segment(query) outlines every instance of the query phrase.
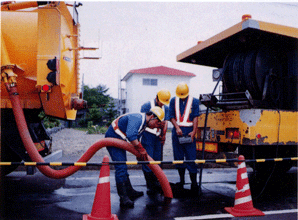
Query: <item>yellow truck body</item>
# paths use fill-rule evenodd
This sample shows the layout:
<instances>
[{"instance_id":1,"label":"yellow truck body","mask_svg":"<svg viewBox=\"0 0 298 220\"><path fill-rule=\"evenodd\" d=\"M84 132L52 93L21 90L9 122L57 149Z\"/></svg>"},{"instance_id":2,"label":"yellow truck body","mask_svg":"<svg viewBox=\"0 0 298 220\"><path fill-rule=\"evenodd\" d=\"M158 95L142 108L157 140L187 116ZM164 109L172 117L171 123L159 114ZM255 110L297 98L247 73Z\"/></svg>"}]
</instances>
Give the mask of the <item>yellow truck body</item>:
<instances>
[{"instance_id":1,"label":"yellow truck body","mask_svg":"<svg viewBox=\"0 0 298 220\"><path fill-rule=\"evenodd\" d=\"M298 143L297 135L298 129L297 121L298 117L298 113L290 111L281 111L261 109L243 109L241 110L233 110L217 113L211 112L208 116L208 123L206 135L206 143L205 150L208 152L219 152L217 143L232 144L236 146L241 145L271 145L275 146L278 142L279 145L294 145ZM201 151L202 147L204 124L206 115L202 114L199 118L197 138L197 149ZM236 130L237 135L233 134ZM228 134L230 130L231 134Z\"/></svg>"},{"instance_id":2,"label":"yellow truck body","mask_svg":"<svg viewBox=\"0 0 298 220\"><path fill-rule=\"evenodd\" d=\"M81 99L79 65L79 51L84 48L79 46L79 31L80 25L78 21L78 13L76 8L82 5L81 3L72 5L67 4L64 2L37 2L30 1L26 2L2 2L1 5L1 148L0 161L30 161L31 159L24 147L23 142L19 133L19 129L16 125L15 114L21 114L13 111L13 106L9 94L10 88L17 88L16 94L20 100L20 104L22 108L31 137L40 155L44 157L63 154L53 154L51 148L51 139L43 125L42 120L39 116L43 110L46 115L65 120L76 120L77 110L86 108L86 102ZM14 165L6 168L2 173L6 174L15 169ZM72 6L73 14L70 13L69 6Z\"/></svg>"},{"instance_id":3,"label":"yellow truck body","mask_svg":"<svg viewBox=\"0 0 298 220\"><path fill-rule=\"evenodd\" d=\"M14 11L2 9L1 16L1 45L2 51L1 62L2 69L7 65L14 65L18 67L17 76L17 82L21 99L22 105L24 109L38 109L43 108L46 114L52 116L64 119L73 120L76 118L76 111L71 104L73 99L80 97L80 91L78 65L78 56L79 48L78 43L79 33L79 24L75 23L64 1L55 3L49 4L30 11L26 10L20 10ZM57 62L56 79L50 83L46 78L51 71L47 66L47 62L56 58ZM6 90L3 83L1 85L1 109L11 108L11 104ZM43 86L49 90L43 91Z\"/></svg>"},{"instance_id":4,"label":"yellow truck body","mask_svg":"<svg viewBox=\"0 0 298 220\"><path fill-rule=\"evenodd\" d=\"M200 95L200 101L209 109L208 114L204 141L204 132L206 113L202 114L199 118L197 137L197 150L202 151L204 142L205 151L214 153L227 152L239 152L248 158L297 157L298 132L297 95L298 57L298 28L291 27L253 20L250 15L244 15L241 22L222 32L204 41L199 41L197 45L177 55L176 61L218 68L213 70L213 79L222 85L222 89L218 95L213 93Z\"/></svg>"}]
</instances>

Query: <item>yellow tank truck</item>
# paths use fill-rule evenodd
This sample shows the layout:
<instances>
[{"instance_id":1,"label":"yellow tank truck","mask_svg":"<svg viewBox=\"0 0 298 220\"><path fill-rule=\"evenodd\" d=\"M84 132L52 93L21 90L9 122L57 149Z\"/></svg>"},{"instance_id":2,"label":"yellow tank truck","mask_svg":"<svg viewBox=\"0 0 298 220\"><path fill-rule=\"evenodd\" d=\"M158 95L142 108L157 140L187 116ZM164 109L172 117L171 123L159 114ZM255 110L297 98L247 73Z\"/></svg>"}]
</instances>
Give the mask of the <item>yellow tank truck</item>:
<instances>
[{"instance_id":1,"label":"yellow tank truck","mask_svg":"<svg viewBox=\"0 0 298 220\"><path fill-rule=\"evenodd\" d=\"M271 158L297 157L298 130L297 97L298 51L298 29L291 27L253 20L250 15L244 15L241 22L222 32L204 41L201 41L196 45L177 56L177 61L199 65L215 67L212 74L213 79L221 85L219 94L214 94L216 90L209 94L200 94L200 101L209 109L199 117L197 137L197 151L202 151L204 141L204 150L209 154L218 154L224 152L237 152L244 155L246 159ZM290 169L293 164L292 160L273 163L253 163L254 170L261 174L273 172L284 172ZM207 116L205 135L204 131L206 114Z\"/></svg>"},{"instance_id":2,"label":"yellow tank truck","mask_svg":"<svg viewBox=\"0 0 298 220\"><path fill-rule=\"evenodd\" d=\"M46 115L66 120L75 120L77 110L86 107L86 102L81 99L79 71L79 51L84 48L79 46L79 26L77 7L83 4L66 5L64 2L2 2L1 5L1 157L1 161L15 162L26 161L31 161L23 145L18 129L15 120L15 114L20 114L13 111L13 104L12 97L18 94L20 106L23 110L28 128L35 145L41 155L44 157L51 155L51 141L38 115L43 110ZM8 173L17 167L10 166L6 167L2 173ZM72 16L68 8L73 11ZM11 90L16 92L11 94Z\"/></svg>"}]
</instances>

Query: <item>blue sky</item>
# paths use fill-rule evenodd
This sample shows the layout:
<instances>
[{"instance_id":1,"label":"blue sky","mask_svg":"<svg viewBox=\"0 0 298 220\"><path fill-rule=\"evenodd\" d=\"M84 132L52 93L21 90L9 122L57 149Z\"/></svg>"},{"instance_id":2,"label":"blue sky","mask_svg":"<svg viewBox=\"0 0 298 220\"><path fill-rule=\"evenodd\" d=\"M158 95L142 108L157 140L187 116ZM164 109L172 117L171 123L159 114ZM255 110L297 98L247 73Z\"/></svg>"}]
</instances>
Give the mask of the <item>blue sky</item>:
<instances>
[{"instance_id":1,"label":"blue sky","mask_svg":"<svg viewBox=\"0 0 298 220\"><path fill-rule=\"evenodd\" d=\"M80 71L84 76L84 83L92 87L102 84L108 86L111 97L118 98L118 91L119 77L123 78L129 70L163 65L168 67L190 72L197 76L191 80L190 93L197 98L202 93L211 93L215 84L212 80L212 68L177 62L175 56L196 45L198 41L203 41L240 22L243 14L251 14L252 19L284 25L298 28L298 2L248 2L244 3L236 2L160 2L131 2L83 1L83 6L78 8L81 27L81 45L100 47L97 52L84 52L84 55L95 56L101 56L100 60L81 60Z\"/></svg>"}]
</instances>

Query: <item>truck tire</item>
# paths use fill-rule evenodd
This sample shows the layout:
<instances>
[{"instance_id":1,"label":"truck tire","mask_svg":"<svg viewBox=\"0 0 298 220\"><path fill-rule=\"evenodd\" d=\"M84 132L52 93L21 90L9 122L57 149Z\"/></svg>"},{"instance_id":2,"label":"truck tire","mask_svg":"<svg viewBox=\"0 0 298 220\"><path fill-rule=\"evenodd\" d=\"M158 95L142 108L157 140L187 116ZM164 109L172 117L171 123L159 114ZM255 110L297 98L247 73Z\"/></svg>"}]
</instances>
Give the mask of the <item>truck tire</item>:
<instances>
[{"instance_id":1,"label":"truck tire","mask_svg":"<svg viewBox=\"0 0 298 220\"><path fill-rule=\"evenodd\" d=\"M247 159L261 159L280 158L284 158L295 157L296 154L297 156L297 147L295 146L241 146L239 149L239 154L244 156L246 160ZM254 171L257 175L261 177L265 177L271 174L278 175L283 174L290 170L294 163L293 161L282 161L278 162L270 161L269 162L247 163L250 167L252 167Z\"/></svg>"}]
</instances>

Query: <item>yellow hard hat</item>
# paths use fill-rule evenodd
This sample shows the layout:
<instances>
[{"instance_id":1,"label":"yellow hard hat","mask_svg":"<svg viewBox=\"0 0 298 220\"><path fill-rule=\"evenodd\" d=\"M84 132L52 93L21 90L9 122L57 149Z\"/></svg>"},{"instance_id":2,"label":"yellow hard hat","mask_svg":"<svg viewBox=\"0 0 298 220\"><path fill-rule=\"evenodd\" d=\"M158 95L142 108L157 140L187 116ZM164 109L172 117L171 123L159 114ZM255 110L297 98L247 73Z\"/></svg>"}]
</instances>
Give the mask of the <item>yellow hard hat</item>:
<instances>
[{"instance_id":1,"label":"yellow hard hat","mask_svg":"<svg viewBox=\"0 0 298 220\"><path fill-rule=\"evenodd\" d=\"M180 98L182 98L182 99L187 97L189 93L189 89L187 84L185 83L180 83L177 85L176 92L176 96Z\"/></svg>"},{"instance_id":2,"label":"yellow hard hat","mask_svg":"<svg viewBox=\"0 0 298 220\"><path fill-rule=\"evenodd\" d=\"M159 106L155 106L151 108L150 111L151 112L161 121L165 120L164 119L165 114L163 110Z\"/></svg>"},{"instance_id":3,"label":"yellow hard hat","mask_svg":"<svg viewBox=\"0 0 298 220\"><path fill-rule=\"evenodd\" d=\"M161 89L157 94L158 99L162 104L167 105L168 105L170 101L171 95L169 91L170 90L165 89Z\"/></svg>"}]
</instances>

